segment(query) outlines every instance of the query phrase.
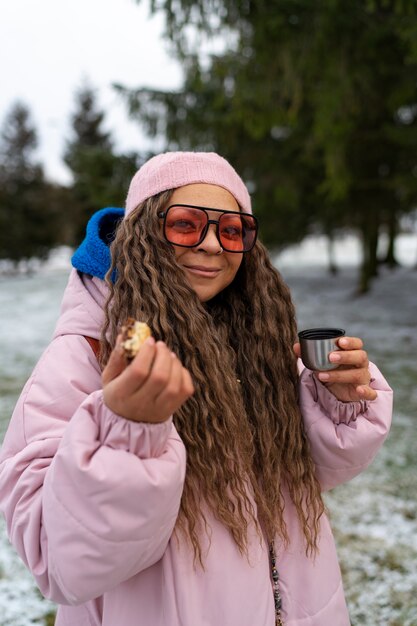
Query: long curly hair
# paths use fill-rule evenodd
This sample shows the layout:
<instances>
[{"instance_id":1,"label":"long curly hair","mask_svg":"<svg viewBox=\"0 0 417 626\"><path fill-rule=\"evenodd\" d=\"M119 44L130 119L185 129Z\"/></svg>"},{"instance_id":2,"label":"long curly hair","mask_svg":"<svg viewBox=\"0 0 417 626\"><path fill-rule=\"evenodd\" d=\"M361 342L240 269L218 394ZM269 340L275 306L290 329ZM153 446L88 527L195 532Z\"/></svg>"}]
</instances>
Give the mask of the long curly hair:
<instances>
[{"instance_id":1,"label":"long curly hair","mask_svg":"<svg viewBox=\"0 0 417 626\"><path fill-rule=\"evenodd\" d=\"M187 451L186 477L176 529L191 541L195 557L203 566L201 531L211 534L205 511L209 510L230 532L240 551L247 554L248 524L254 524L261 539L261 525L269 539L278 536L285 546L290 542L284 518L284 501L283 490L287 490L295 507L306 544L306 554L313 555L317 551L320 520L324 507L298 404L298 376L296 360L292 347L296 337L295 313L288 288L271 262L264 246L258 241L251 252L245 254L233 283L210 301L202 304L187 282L182 269L177 263L172 246L164 240L157 215L168 203L172 190L146 200L120 223L111 247L112 265L106 277L109 289L101 340L101 365L105 365L123 321L130 316L148 323L156 339L161 339L174 351L192 376L196 393L174 414L174 423Z\"/></svg>"}]
</instances>

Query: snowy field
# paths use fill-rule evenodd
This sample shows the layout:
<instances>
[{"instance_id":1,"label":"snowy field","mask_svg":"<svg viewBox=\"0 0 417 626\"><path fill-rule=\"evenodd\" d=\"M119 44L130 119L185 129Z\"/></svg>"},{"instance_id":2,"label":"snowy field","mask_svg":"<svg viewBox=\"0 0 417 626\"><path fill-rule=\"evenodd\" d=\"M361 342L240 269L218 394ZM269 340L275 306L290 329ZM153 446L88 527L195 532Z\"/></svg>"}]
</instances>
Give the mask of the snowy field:
<instances>
[{"instance_id":1,"label":"snowy field","mask_svg":"<svg viewBox=\"0 0 417 626\"><path fill-rule=\"evenodd\" d=\"M338 261L343 267L337 276L330 276L322 269L326 262L324 241L315 239L286 252L276 261L293 292L300 328L324 325L342 326L349 334L363 337L371 359L377 363L396 391L395 418L390 437L374 463L365 473L329 494L326 498L338 546L347 597L353 626L417 626L417 466L416 459L417 423L417 324L417 270L412 268L417 258L416 238L404 238L398 257L407 266L392 273L385 271L368 296L354 297L358 251L356 242L350 239L341 246ZM13 405L31 369L51 336L68 273L68 262L65 254L32 276L0 277L0 443L3 436ZM16 626L53 625L53 606L41 598L31 578L9 545L5 533L4 523L0 520L0 626Z\"/></svg>"}]
</instances>

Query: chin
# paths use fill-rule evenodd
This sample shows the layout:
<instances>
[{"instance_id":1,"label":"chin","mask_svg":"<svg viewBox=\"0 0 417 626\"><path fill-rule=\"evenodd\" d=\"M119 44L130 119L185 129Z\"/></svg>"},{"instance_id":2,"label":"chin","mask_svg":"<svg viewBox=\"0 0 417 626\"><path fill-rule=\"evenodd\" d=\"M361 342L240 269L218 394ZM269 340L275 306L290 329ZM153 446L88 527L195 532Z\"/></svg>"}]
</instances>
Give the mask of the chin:
<instances>
[{"instance_id":1,"label":"chin","mask_svg":"<svg viewBox=\"0 0 417 626\"><path fill-rule=\"evenodd\" d=\"M209 301L213 299L217 294L217 292L215 293L205 293L207 292L202 293L196 292L197 296L200 301L204 303Z\"/></svg>"}]
</instances>

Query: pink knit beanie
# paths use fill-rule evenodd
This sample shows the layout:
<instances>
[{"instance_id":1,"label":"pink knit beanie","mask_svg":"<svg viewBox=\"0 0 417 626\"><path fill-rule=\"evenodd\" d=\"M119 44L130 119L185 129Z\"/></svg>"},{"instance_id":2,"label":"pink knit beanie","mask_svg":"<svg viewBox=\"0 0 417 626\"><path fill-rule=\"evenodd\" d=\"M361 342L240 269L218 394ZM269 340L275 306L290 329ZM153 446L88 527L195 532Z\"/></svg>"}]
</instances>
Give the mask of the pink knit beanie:
<instances>
[{"instance_id":1,"label":"pink knit beanie","mask_svg":"<svg viewBox=\"0 0 417 626\"><path fill-rule=\"evenodd\" d=\"M207 183L223 187L233 195L244 212L251 213L251 200L247 189L241 178L230 164L223 157L211 152L168 152L156 156L147 161L136 173L131 181L127 197L125 215L127 215L145 200L163 191L195 183Z\"/></svg>"}]
</instances>

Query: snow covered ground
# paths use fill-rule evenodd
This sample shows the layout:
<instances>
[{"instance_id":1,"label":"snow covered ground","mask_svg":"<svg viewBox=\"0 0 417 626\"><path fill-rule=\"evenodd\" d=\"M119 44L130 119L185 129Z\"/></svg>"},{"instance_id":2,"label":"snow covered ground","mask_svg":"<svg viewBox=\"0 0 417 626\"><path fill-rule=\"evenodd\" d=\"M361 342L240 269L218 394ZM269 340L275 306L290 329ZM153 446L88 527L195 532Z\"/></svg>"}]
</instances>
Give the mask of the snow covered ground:
<instances>
[{"instance_id":1,"label":"snow covered ground","mask_svg":"<svg viewBox=\"0 0 417 626\"><path fill-rule=\"evenodd\" d=\"M391 434L375 461L368 470L349 483L329 493L326 500L330 512L343 571L345 588L353 626L417 626L417 464L415 455L417 435L417 369L416 365L417 345L417 271L410 269L385 274L375 285L371 294L358 298L354 298L355 273L345 269L336 277L325 276L310 268L302 272L298 268L284 273L291 288L297 305L299 328L332 324L345 328L349 334L363 337L371 359L377 363L395 391L395 416Z\"/></svg>"},{"instance_id":2,"label":"snow covered ground","mask_svg":"<svg viewBox=\"0 0 417 626\"><path fill-rule=\"evenodd\" d=\"M349 334L362 336L372 360L376 361L396 391L395 418L391 434L377 459L367 471L349 483L328 494L326 499L336 537L353 626L417 626L417 465L415 457L417 434L417 324L417 270L412 269L417 257L416 237L405 237L397 255L406 266L394 272L384 271L370 294L358 298L354 296L359 249L354 239L338 244L338 261L342 268L338 276L329 276L323 269L327 262L325 242L319 239L309 241L280 255L276 262L293 291L300 328L324 325L342 326ZM49 339L59 310L59 304L68 273L68 253L61 250L50 264L32 276L0 277L0 438L1 442L14 403L30 371ZM41 598L32 580L8 543L3 522L0 520L0 626L27 626L50 624L52 605Z\"/></svg>"}]
</instances>

